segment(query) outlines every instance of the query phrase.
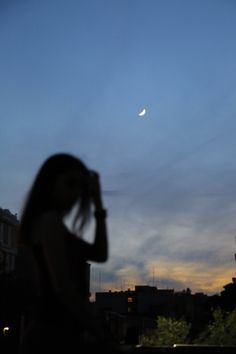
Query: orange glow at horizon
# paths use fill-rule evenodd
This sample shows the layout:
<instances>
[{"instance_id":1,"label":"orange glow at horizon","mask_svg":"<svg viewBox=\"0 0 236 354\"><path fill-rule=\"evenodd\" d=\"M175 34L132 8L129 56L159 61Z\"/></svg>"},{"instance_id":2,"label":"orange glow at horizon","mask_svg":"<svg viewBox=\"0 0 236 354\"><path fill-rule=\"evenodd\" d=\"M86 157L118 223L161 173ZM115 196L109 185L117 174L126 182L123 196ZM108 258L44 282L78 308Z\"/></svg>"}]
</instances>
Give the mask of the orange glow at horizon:
<instances>
[{"instance_id":1,"label":"orange glow at horizon","mask_svg":"<svg viewBox=\"0 0 236 354\"><path fill-rule=\"evenodd\" d=\"M139 271L135 267L127 266L121 269L117 273L117 278L123 279L116 283L108 282L103 282L101 291L124 291L128 289L134 290L135 285L153 285L160 289L165 288L172 288L176 291L180 291L190 287L192 293L201 292L210 295L219 293L223 290L223 286L231 282L233 277L236 276L235 267L224 268L219 266L209 267L209 265L190 262L185 263L181 262L160 261L156 263L152 262L149 263L146 270L148 275L146 281L139 276ZM184 284L182 288L174 287L177 282ZM169 285L165 287L165 280L168 280ZM153 273L153 269L155 269L155 279ZM170 285L173 281L173 286Z\"/></svg>"}]
</instances>

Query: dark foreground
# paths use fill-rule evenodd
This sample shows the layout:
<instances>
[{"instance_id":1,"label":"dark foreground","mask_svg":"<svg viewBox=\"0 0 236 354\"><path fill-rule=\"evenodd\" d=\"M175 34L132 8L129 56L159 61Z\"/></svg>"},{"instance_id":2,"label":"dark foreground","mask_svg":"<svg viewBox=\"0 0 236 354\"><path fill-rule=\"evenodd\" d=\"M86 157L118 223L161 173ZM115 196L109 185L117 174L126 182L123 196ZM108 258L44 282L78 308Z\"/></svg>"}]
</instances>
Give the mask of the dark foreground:
<instances>
[{"instance_id":1,"label":"dark foreground","mask_svg":"<svg viewBox=\"0 0 236 354\"><path fill-rule=\"evenodd\" d=\"M160 354L213 354L231 354L236 353L236 347L230 346L211 346L189 345L175 345L177 346L169 347L155 347L157 348L138 347L131 349L130 347L130 353L141 354L155 354L153 353Z\"/></svg>"},{"instance_id":2,"label":"dark foreground","mask_svg":"<svg viewBox=\"0 0 236 354\"><path fill-rule=\"evenodd\" d=\"M110 354L126 354L124 353L131 354L236 354L236 347L230 346L209 346L187 345L179 345L172 347L155 347L155 348L136 346L129 346L124 345ZM7 343L1 343L0 352L2 354L17 354L16 346L12 346L9 342ZM81 353L80 348L78 348L78 353Z\"/></svg>"}]
</instances>

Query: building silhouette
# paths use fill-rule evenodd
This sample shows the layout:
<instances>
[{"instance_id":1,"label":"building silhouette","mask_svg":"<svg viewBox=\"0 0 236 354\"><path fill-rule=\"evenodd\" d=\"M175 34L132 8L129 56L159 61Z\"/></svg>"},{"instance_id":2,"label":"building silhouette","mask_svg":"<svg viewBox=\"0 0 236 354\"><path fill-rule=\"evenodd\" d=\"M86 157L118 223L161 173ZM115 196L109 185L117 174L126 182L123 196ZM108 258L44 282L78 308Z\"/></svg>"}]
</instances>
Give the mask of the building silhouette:
<instances>
[{"instance_id":1,"label":"building silhouette","mask_svg":"<svg viewBox=\"0 0 236 354\"><path fill-rule=\"evenodd\" d=\"M19 331L19 313L16 281L15 274L16 259L17 255L16 238L17 230L19 222L16 214L12 214L9 210L0 208L0 343L1 353L15 353L18 345Z\"/></svg>"},{"instance_id":2,"label":"building silhouette","mask_svg":"<svg viewBox=\"0 0 236 354\"><path fill-rule=\"evenodd\" d=\"M9 274L14 272L15 268L15 262L17 253L16 242L16 233L19 222L16 214L12 214L8 209L4 209L0 208L0 274L4 273L5 274Z\"/></svg>"},{"instance_id":3,"label":"building silhouette","mask_svg":"<svg viewBox=\"0 0 236 354\"><path fill-rule=\"evenodd\" d=\"M118 328L122 332L126 331L126 336L122 340L129 344L139 344L139 337L156 327L157 316L170 317L180 319L185 318L187 322L191 322L193 326L193 330L196 331L208 320L208 305L209 297L202 293L192 294L190 288L176 293L173 289L159 289L155 286L143 285L136 285L134 290L119 291L97 292L95 295L95 303L97 311L102 315L108 317L112 315L113 322L115 319L115 314L122 316L122 320L115 320L124 328Z\"/></svg>"}]
</instances>

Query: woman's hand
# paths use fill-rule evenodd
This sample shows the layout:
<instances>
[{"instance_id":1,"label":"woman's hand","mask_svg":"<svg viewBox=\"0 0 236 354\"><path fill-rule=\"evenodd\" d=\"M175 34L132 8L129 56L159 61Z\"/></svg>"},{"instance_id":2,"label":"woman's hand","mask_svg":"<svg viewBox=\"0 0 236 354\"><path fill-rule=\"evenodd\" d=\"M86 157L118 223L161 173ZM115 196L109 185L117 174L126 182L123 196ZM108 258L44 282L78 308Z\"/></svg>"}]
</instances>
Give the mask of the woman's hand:
<instances>
[{"instance_id":1,"label":"woman's hand","mask_svg":"<svg viewBox=\"0 0 236 354\"><path fill-rule=\"evenodd\" d=\"M108 257L108 242L107 238L106 215L106 209L103 208L100 183L99 175L96 171L91 171L90 191L91 195L91 199L95 209L94 212L94 216L96 221L95 224L95 235L94 242L92 246L92 250L90 254L90 260L98 262L105 262Z\"/></svg>"},{"instance_id":2,"label":"woman's hand","mask_svg":"<svg viewBox=\"0 0 236 354\"><path fill-rule=\"evenodd\" d=\"M101 209L103 208L101 192L100 179L98 172L92 171L90 173L90 190L92 201L93 202L96 209Z\"/></svg>"}]
</instances>

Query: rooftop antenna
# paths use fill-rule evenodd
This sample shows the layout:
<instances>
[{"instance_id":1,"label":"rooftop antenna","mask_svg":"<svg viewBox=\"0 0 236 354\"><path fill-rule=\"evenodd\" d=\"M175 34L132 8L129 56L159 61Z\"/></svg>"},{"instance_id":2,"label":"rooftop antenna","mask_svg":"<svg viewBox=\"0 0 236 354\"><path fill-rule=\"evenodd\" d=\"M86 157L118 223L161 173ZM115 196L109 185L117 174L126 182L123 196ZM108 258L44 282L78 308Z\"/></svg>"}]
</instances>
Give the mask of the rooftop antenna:
<instances>
[{"instance_id":1,"label":"rooftop antenna","mask_svg":"<svg viewBox=\"0 0 236 354\"><path fill-rule=\"evenodd\" d=\"M153 267L152 270L152 285L155 286L155 267Z\"/></svg>"},{"instance_id":2,"label":"rooftop antenna","mask_svg":"<svg viewBox=\"0 0 236 354\"><path fill-rule=\"evenodd\" d=\"M101 272L99 269L98 277L99 291L100 293L101 291Z\"/></svg>"},{"instance_id":3,"label":"rooftop antenna","mask_svg":"<svg viewBox=\"0 0 236 354\"><path fill-rule=\"evenodd\" d=\"M122 276L120 280L121 291L123 291L123 281Z\"/></svg>"},{"instance_id":4,"label":"rooftop antenna","mask_svg":"<svg viewBox=\"0 0 236 354\"><path fill-rule=\"evenodd\" d=\"M236 253L234 253L234 256L236 262ZM235 244L236 242L236 235L235 237Z\"/></svg>"}]
</instances>

